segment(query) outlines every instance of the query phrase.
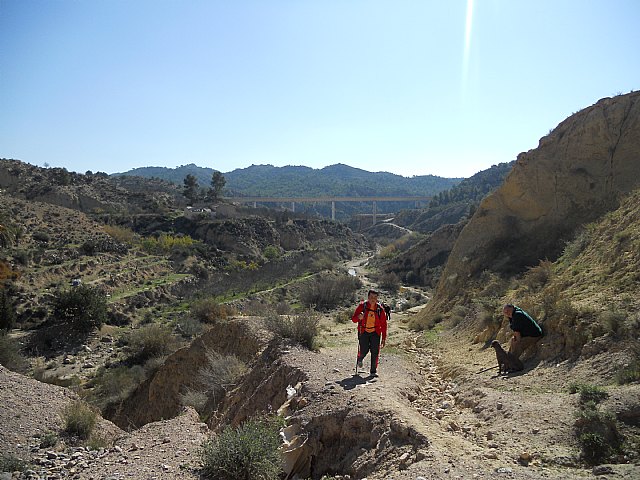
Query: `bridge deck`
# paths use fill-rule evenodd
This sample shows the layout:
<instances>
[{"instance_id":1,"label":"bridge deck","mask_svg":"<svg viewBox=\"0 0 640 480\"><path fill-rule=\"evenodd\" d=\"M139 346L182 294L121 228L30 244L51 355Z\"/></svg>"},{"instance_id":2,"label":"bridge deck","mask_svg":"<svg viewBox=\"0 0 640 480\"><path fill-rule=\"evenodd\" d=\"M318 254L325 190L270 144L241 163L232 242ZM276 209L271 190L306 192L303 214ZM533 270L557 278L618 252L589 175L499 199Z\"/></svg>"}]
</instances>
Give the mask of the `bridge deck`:
<instances>
[{"instance_id":1,"label":"bridge deck","mask_svg":"<svg viewBox=\"0 0 640 480\"><path fill-rule=\"evenodd\" d=\"M413 201L429 201L433 197L427 196L395 196L391 197L387 196L348 197L328 196L323 197L224 197L223 200L232 202L247 203L278 203L283 202L309 203L316 202L369 202L373 201L378 202L388 201L392 202Z\"/></svg>"}]
</instances>

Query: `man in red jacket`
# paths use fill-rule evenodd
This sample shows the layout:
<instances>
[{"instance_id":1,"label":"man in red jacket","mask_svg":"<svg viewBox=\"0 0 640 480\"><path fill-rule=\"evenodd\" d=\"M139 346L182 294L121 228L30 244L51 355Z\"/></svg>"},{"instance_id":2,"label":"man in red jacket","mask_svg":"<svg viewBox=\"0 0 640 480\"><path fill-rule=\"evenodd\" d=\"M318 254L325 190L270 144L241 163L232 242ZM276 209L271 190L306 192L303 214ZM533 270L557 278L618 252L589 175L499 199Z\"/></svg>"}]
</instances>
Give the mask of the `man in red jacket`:
<instances>
[{"instance_id":1,"label":"man in red jacket","mask_svg":"<svg viewBox=\"0 0 640 480\"><path fill-rule=\"evenodd\" d=\"M370 373L372 376L377 374L379 351L385 345L387 333L387 316L384 308L377 302L379 293L374 290L369 290L367 301L359 304L352 317L352 321L358 324L358 331L359 349L357 359L357 364L358 368L362 368L363 364L363 359L371 350L371 368Z\"/></svg>"}]
</instances>

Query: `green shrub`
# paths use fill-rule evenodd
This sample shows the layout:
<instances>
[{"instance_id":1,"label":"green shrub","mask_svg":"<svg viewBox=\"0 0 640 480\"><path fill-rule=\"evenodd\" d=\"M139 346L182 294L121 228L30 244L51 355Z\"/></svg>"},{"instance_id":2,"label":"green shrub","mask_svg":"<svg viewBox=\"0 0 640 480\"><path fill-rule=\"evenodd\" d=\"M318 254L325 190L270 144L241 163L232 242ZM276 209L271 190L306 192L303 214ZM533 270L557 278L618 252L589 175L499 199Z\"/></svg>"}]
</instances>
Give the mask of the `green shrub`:
<instances>
[{"instance_id":1,"label":"green shrub","mask_svg":"<svg viewBox=\"0 0 640 480\"><path fill-rule=\"evenodd\" d=\"M280 256L280 251L277 246L272 245L268 245L263 251L263 255L269 260L277 258Z\"/></svg>"},{"instance_id":2,"label":"green shrub","mask_svg":"<svg viewBox=\"0 0 640 480\"><path fill-rule=\"evenodd\" d=\"M397 274L393 273L387 273L382 276L379 281L380 287L386 290L394 293L399 291L401 284L400 279Z\"/></svg>"},{"instance_id":3,"label":"green shrub","mask_svg":"<svg viewBox=\"0 0 640 480\"><path fill-rule=\"evenodd\" d=\"M225 268L226 270L233 271L253 271L258 270L259 266L254 260L248 263L244 260L232 259Z\"/></svg>"},{"instance_id":4,"label":"green shrub","mask_svg":"<svg viewBox=\"0 0 640 480\"><path fill-rule=\"evenodd\" d=\"M579 435L578 439L584 460L588 463L594 465L601 463L611 454L611 449L606 440L601 434L591 432L587 432Z\"/></svg>"},{"instance_id":5,"label":"green shrub","mask_svg":"<svg viewBox=\"0 0 640 480\"><path fill-rule=\"evenodd\" d=\"M623 437L619 431L615 414L611 412L603 412L599 410L595 402L591 401L582 405L576 416L575 428L584 460L590 464L598 464L607 460L615 453L621 452L623 443Z\"/></svg>"},{"instance_id":6,"label":"green shrub","mask_svg":"<svg viewBox=\"0 0 640 480\"><path fill-rule=\"evenodd\" d=\"M640 380L640 345L636 344L631 352L631 358L629 363L623 366L623 368L616 373L616 380L619 385L635 382Z\"/></svg>"},{"instance_id":7,"label":"green shrub","mask_svg":"<svg viewBox=\"0 0 640 480\"><path fill-rule=\"evenodd\" d=\"M640 361L636 360L624 367L616 373L615 379L618 384L622 385L640 381Z\"/></svg>"},{"instance_id":8,"label":"green shrub","mask_svg":"<svg viewBox=\"0 0 640 480\"><path fill-rule=\"evenodd\" d=\"M608 398L609 394L601 387L588 384L574 383L569 386L569 393L580 393L580 403L585 404L589 402L592 402L596 404Z\"/></svg>"},{"instance_id":9,"label":"green shrub","mask_svg":"<svg viewBox=\"0 0 640 480\"><path fill-rule=\"evenodd\" d=\"M16 231L18 227L12 224L8 217L8 215L3 212L0 212L0 248L6 248L13 245L16 241Z\"/></svg>"},{"instance_id":10,"label":"green shrub","mask_svg":"<svg viewBox=\"0 0 640 480\"><path fill-rule=\"evenodd\" d=\"M56 433L51 431L47 431L40 435L40 441L39 446L41 449L54 447L58 442L58 437Z\"/></svg>"},{"instance_id":11,"label":"green shrub","mask_svg":"<svg viewBox=\"0 0 640 480\"><path fill-rule=\"evenodd\" d=\"M25 470L28 463L12 455L2 453L0 456L0 472L12 472L19 471L21 472Z\"/></svg>"},{"instance_id":12,"label":"green shrub","mask_svg":"<svg viewBox=\"0 0 640 480\"><path fill-rule=\"evenodd\" d=\"M45 243L49 242L50 238L50 236L47 232L38 231L33 233L32 238L37 241L40 242Z\"/></svg>"},{"instance_id":13,"label":"green shrub","mask_svg":"<svg viewBox=\"0 0 640 480\"><path fill-rule=\"evenodd\" d=\"M509 281L501 276L489 270L485 270L480 274L479 285L483 286L477 297L493 301L504 296L509 287Z\"/></svg>"},{"instance_id":14,"label":"green shrub","mask_svg":"<svg viewBox=\"0 0 640 480\"><path fill-rule=\"evenodd\" d=\"M619 431L615 414L608 411L601 411L597 405L609 396L603 388L587 384L574 383L569 388L570 393L579 393L580 404L576 416L576 421L574 425L584 460L591 465L602 463L611 457L613 453L622 452L623 438Z\"/></svg>"},{"instance_id":15,"label":"green shrub","mask_svg":"<svg viewBox=\"0 0 640 480\"><path fill-rule=\"evenodd\" d=\"M626 318L626 315L622 313L607 310L602 312L598 315L598 319L599 323L603 326L608 333L615 337L621 336L625 334L626 330L625 322Z\"/></svg>"},{"instance_id":16,"label":"green shrub","mask_svg":"<svg viewBox=\"0 0 640 480\"><path fill-rule=\"evenodd\" d=\"M265 318L265 322L268 329L278 337L291 340L309 349L316 349L315 343L319 330L318 326L320 318L314 311L308 310L307 312L293 316L281 316L274 314L270 315Z\"/></svg>"},{"instance_id":17,"label":"green shrub","mask_svg":"<svg viewBox=\"0 0 640 480\"><path fill-rule=\"evenodd\" d=\"M202 446L201 454L203 467L202 471L205 478L214 479L247 480L277 480L281 471L281 459L278 449L280 445L279 430L280 424L273 419L262 418L264 419L251 419L236 428L228 427L217 436L206 442Z\"/></svg>"},{"instance_id":18,"label":"green shrub","mask_svg":"<svg viewBox=\"0 0 640 480\"><path fill-rule=\"evenodd\" d=\"M398 253L398 248L392 243L381 248L378 254L378 257L382 259L390 259L397 255Z\"/></svg>"},{"instance_id":19,"label":"green shrub","mask_svg":"<svg viewBox=\"0 0 640 480\"><path fill-rule=\"evenodd\" d=\"M30 251L24 250L18 250L13 253L14 260L18 263L23 266L28 267L31 261L32 256Z\"/></svg>"},{"instance_id":20,"label":"green shrub","mask_svg":"<svg viewBox=\"0 0 640 480\"><path fill-rule=\"evenodd\" d=\"M450 318L453 326L457 325L464 320L470 310L466 306L462 305L457 305L452 308Z\"/></svg>"},{"instance_id":21,"label":"green shrub","mask_svg":"<svg viewBox=\"0 0 640 480\"><path fill-rule=\"evenodd\" d=\"M590 231L593 230L593 223L585 227L586 229L578 232L574 239L566 244L562 256L561 260L562 262L574 260L586 247L590 243L591 239L591 235Z\"/></svg>"},{"instance_id":22,"label":"green shrub","mask_svg":"<svg viewBox=\"0 0 640 480\"><path fill-rule=\"evenodd\" d=\"M8 287L4 287L0 283L0 332L5 331L9 331L15 327L16 319L16 310L10 290Z\"/></svg>"},{"instance_id":23,"label":"green shrub","mask_svg":"<svg viewBox=\"0 0 640 480\"><path fill-rule=\"evenodd\" d=\"M349 310L343 310L335 314L334 321L339 324L345 324L352 320L351 319L352 316Z\"/></svg>"},{"instance_id":24,"label":"green shrub","mask_svg":"<svg viewBox=\"0 0 640 480\"><path fill-rule=\"evenodd\" d=\"M95 411L85 403L81 401L76 401L66 406L63 411L64 429L68 434L77 436L82 439L89 439L97 420L97 415Z\"/></svg>"},{"instance_id":25,"label":"green shrub","mask_svg":"<svg viewBox=\"0 0 640 480\"><path fill-rule=\"evenodd\" d=\"M319 310L329 310L348 303L352 303L355 299L355 293L362 286L362 282L354 276L336 276L328 275L316 278L303 287L300 294L300 300L302 304L308 307L314 307Z\"/></svg>"},{"instance_id":26,"label":"green shrub","mask_svg":"<svg viewBox=\"0 0 640 480\"><path fill-rule=\"evenodd\" d=\"M531 290L535 290L540 288L547 284L551 277L553 272L553 263L547 260L541 260L537 266L529 268L527 272L522 279L522 284L529 288Z\"/></svg>"},{"instance_id":27,"label":"green shrub","mask_svg":"<svg viewBox=\"0 0 640 480\"><path fill-rule=\"evenodd\" d=\"M88 332L101 326L107 318L107 311L106 296L96 288L85 285L81 285L65 291L60 291L56 293L53 301L53 315L57 322L81 332Z\"/></svg>"},{"instance_id":28,"label":"green shrub","mask_svg":"<svg viewBox=\"0 0 640 480\"><path fill-rule=\"evenodd\" d=\"M129 396L145 379L145 373L143 368L137 364L132 367L122 366L107 369L103 368L99 369L95 377L91 382L93 387L92 394L92 402L103 408L108 404L120 402Z\"/></svg>"},{"instance_id":29,"label":"green shrub","mask_svg":"<svg viewBox=\"0 0 640 480\"><path fill-rule=\"evenodd\" d=\"M28 366L26 358L20 353L20 348L18 342L14 339L0 332L0 362L4 367L16 372L25 373Z\"/></svg>"},{"instance_id":30,"label":"green shrub","mask_svg":"<svg viewBox=\"0 0 640 480\"><path fill-rule=\"evenodd\" d=\"M412 319L409 325L410 328L417 331L428 330L433 328L444 320L444 315L441 313L436 313L428 316L419 317Z\"/></svg>"},{"instance_id":31,"label":"green shrub","mask_svg":"<svg viewBox=\"0 0 640 480\"><path fill-rule=\"evenodd\" d=\"M86 447L90 450L96 450L106 449L113 446L114 442L109 440L108 437L103 436L92 433L86 443Z\"/></svg>"},{"instance_id":32,"label":"green shrub","mask_svg":"<svg viewBox=\"0 0 640 480\"><path fill-rule=\"evenodd\" d=\"M332 270L336 263L335 257L326 252L316 254L316 258L315 258L311 267L312 271L317 272L328 270Z\"/></svg>"},{"instance_id":33,"label":"green shrub","mask_svg":"<svg viewBox=\"0 0 640 480\"><path fill-rule=\"evenodd\" d=\"M227 319L229 313L227 307L219 303L213 298L205 298L194 301L191 305L191 312L196 319L203 323L212 324L219 320Z\"/></svg>"},{"instance_id":34,"label":"green shrub","mask_svg":"<svg viewBox=\"0 0 640 480\"><path fill-rule=\"evenodd\" d=\"M151 359L157 357L161 357L171 352L175 344L171 331L168 327L156 324L148 324L136 330L132 330L124 340L128 347L129 351L129 362L137 364L142 364Z\"/></svg>"},{"instance_id":35,"label":"green shrub","mask_svg":"<svg viewBox=\"0 0 640 480\"><path fill-rule=\"evenodd\" d=\"M180 235L176 236L164 233L157 237L150 237L142 239L141 244L141 248L147 252L153 254L168 254L175 250L182 250L191 248L196 243L189 235Z\"/></svg>"},{"instance_id":36,"label":"green shrub","mask_svg":"<svg viewBox=\"0 0 640 480\"><path fill-rule=\"evenodd\" d=\"M121 243L125 243L131 245L135 242L136 236L134 232L131 229L114 225L107 225L103 227L104 231L116 241Z\"/></svg>"},{"instance_id":37,"label":"green shrub","mask_svg":"<svg viewBox=\"0 0 640 480\"><path fill-rule=\"evenodd\" d=\"M98 251L98 244L96 240L94 239L89 239L82 243L79 248L80 253L84 255L90 256L94 256Z\"/></svg>"}]
</instances>

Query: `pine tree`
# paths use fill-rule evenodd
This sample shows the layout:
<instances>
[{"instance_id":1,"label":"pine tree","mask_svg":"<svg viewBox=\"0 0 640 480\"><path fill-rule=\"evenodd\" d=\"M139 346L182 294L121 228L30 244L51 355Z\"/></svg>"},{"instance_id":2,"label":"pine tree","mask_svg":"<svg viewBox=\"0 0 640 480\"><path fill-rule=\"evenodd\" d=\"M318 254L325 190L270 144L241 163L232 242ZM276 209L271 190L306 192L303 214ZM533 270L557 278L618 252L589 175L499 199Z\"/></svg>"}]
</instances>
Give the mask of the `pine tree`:
<instances>
[{"instance_id":1,"label":"pine tree","mask_svg":"<svg viewBox=\"0 0 640 480\"><path fill-rule=\"evenodd\" d=\"M210 182L211 187L208 192L208 200L214 201L218 199L221 195L222 191L226 184L226 180L224 176L223 176L221 172L215 171L212 175L211 184Z\"/></svg>"},{"instance_id":2,"label":"pine tree","mask_svg":"<svg viewBox=\"0 0 640 480\"><path fill-rule=\"evenodd\" d=\"M189 173L184 179L184 186L183 195L193 204L198 198L198 193L199 187L198 182L195 176Z\"/></svg>"}]
</instances>

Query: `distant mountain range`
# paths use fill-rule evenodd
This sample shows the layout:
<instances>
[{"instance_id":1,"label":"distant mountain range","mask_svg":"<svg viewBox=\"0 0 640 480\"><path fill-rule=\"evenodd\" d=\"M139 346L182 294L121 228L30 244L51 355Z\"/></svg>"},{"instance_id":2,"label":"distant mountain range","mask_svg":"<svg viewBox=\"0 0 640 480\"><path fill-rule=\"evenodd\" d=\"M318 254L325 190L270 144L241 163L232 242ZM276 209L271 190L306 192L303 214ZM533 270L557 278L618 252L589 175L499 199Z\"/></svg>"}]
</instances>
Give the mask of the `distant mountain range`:
<instances>
[{"instance_id":1,"label":"distant mountain range","mask_svg":"<svg viewBox=\"0 0 640 480\"><path fill-rule=\"evenodd\" d=\"M337 164L318 169L301 166L276 167L271 165L256 165L223 173L226 180L224 196L261 196L284 197L333 195L334 196L368 196L375 195L402 196L433 196L460 183L464 178L445 178L431 175L407 177L385 172L371 172L341 164ZM190 174L196 177L201 187L208 189L214 169L201 167L194 164L189 164L174 168L158 167L142 167L115 174L117 176L138 176L148 178L156 178L182 185L185 177Z\"/></svg>"}]
</instances>

